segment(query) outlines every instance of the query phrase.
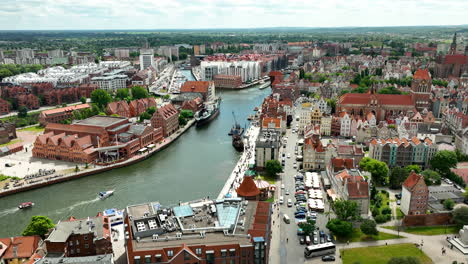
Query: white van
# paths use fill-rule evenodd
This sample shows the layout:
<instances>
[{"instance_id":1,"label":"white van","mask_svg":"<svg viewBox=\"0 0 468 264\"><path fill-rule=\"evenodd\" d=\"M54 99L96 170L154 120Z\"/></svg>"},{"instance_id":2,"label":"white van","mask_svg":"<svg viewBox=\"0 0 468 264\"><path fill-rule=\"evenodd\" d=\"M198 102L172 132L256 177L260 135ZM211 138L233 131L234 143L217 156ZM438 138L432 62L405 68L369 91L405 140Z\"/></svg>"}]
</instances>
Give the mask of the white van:
<instances>
[{"instance_id":1,"label":"white van","mask_svg":"<svg viewBox=\"0 0 468 264\"><path fill-rule=\"evenodd\" d=\"M284 214L283 217L284 222L288 224L290 223L290 219L288 215L286 214Z\"/></svg>"},{"instance_id":2,"label":"white van","mask_svg":"<svg viewBox=\"0 0 468 264\"><path fill-rule=\"evenodd\" d=\"M284 202L284 197L282 196L280 196L279 201L280 204L283 204Z\"/></svg>"},{"instance_id":3,"label":"white van","mask_svg":"<svg viewBox=\"0 0 468 264\"><path fill-rule=\"evenodd\" d=\"M290 199L288 199L287 204L288 207L292 207L293 205L292 200Z\"/></svg>"}]
</instances>

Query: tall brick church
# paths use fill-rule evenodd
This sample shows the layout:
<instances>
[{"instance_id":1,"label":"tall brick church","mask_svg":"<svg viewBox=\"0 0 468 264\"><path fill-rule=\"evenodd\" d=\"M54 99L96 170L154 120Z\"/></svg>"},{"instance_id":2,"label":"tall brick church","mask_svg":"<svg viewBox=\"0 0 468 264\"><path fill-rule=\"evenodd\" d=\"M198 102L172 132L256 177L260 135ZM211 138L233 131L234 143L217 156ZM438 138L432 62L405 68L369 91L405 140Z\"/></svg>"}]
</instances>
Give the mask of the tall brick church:
<instances>
[{"instance_id":1,"label":"tall brick church","mask_svg":"<svg viewBox=\"0 0 468 264\"><path fill-rule=\"evenodd\" d=\"M430 110L430 97L431 93L432 79L428 70L429 69L419 69L413 74L413 79L411 85L411 97L414 104L416 108L419 112L425 109Z\"/></svg>"},{"instance_id":2,"label":"tall brick church","mask_svg":"<svg viewBox=\"0 0 468 264\"><path fill-rule=\"evenodd\" d=\"M468 46L465 47L463 42L461 40L457 40L457 33L455 33L448 54L444 56L439 56L436 58L436 62L434 70L434 76L437 78L460 77L464 72L468 71Z\"/></svg>"}]
</instances>

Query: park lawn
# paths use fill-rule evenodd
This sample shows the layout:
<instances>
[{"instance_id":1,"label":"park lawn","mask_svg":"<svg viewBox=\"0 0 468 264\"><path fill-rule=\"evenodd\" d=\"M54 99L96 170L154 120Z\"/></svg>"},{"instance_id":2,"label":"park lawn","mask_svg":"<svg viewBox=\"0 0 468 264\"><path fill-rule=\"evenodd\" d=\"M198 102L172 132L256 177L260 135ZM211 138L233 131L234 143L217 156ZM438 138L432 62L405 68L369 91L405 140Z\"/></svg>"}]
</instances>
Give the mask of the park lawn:
<instances>
[{"instance_id":1,"label":"park lawn","mask_svg":"<svg viewBox=\"0 0 468 264\"><path fill-rule=\"evenodd\" d=\"M422 264L429 264L433 263L431 259L415 246L414 244L407 243L405 244L397 244L385 246L375 246L356 248L340 250L343 261L344 264L351 264L355 263L366 264L383 263L387 263L392 257L396 257L411 256L418 258Z\"/></svg>"},{"instance_id":2,"label":"park lawn","mask_svg":"<svg viewBox=\"0 0 468 264\"><path fill-rule=\"evenodd\" d=\"M9 142L4 144L0 144L0 147L4 147L9 145L13 145L12 144L21 142L21 141L20 139L16 139L14 140L13 140Z\"/></svg>"},{"instance_id":3,"label":"park lawn","mask_svg":"<svg viewBox=\"0 0 468 264\"><path fill-rule=\"evenodd\" d=\"M405 229L400 229L400 231L412 234L421 235L425 235L429 236L434 235L453 234L455 234L459 232L459 228L455 226L422 226L420 227L409 227ZM397 230L397 226L381 226L384 228L393 230Z\"/></svg>"},{"instance_id":4,"label":"park lawn","mask_svg":"<svg viewBox=\"0 0 468 264\"><path fill-rule=\"evenodd\" d=\"M274 196L273 196L268 199L264 201L268 202L273 203L275 199Z\"/></svg>"},{"instance_id":5,"label":"park lawn","mask_svg":"<svg viewBox=\"0 0 468 264\"><path fill-rule=\"evenodd\" d=\"M358 228L354 228L352 234L347 238L339 238L338 241L343 242L348 242L346 241L353 242L371 241L384 240L394 239L401 238L405 238L402 236L398 237L397 235L381 232L376 236L368 236L361 232L362 231Z\"/></svg>"},{"instance_id":6,"label":"park lawn","mask_svg":"<svg viewBox=\"0 0 468 264\"><path fill-rule=\"evenodd\" d=\"M276 182L276 178L274 177L260 175L256 176L261 179L266 181L271 184L275 184Z\"/></svg>"},{"instance_id":7,"label":"park lawn","mask_svg":"<svg viewBox=\"0 0 468 264\"><path fill-rule=\"evenodd\" d=\"M396 212L397 216L396 214L397 219L403 219L404 217L404 213L402 212L400 207L398 207L396 208Z\"/></svg>"},{"instance_id":8,"label":"park lawn","mask_svg":"<svg viewBox=\"0 0 468 264\"><path fill-rule=\"evenodd\" d=\"M33 127L21 128L23 129L18 129L18 131L26 131L35 132L40 133L38 132L43 132L45 128L40 126L31 126Z\"/></svg>"}]
</instances>

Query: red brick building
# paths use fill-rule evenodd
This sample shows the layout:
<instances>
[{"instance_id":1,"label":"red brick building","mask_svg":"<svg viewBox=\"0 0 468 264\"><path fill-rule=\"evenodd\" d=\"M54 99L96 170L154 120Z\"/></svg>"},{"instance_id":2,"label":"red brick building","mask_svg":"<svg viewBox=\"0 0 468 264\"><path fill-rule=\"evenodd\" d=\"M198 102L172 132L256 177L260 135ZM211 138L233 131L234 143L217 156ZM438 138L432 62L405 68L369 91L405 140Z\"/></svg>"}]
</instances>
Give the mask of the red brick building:
<instances>
[{"instance_id":1,"label":"red brick building","mask_svg":"<svg viewBox=\"0 0 468 264\"><path fill-rule=\"evenodd\" d=\"M124 100L121 101L113 102L112 102L108 104L106 110L107 114L112 115L118 115L122 117L126 117L128 118L132 117L128 103Z\"/></svg>"},{"instance_id":2,"label":"red brick building","mask_svg":"<svg viewBox=\"0 0 468 264\"><path fill-rule=\"evenodd\" d=\"M432 79L428 70L429 69L419 69L413 74L413 79L411 85L411 96L417 110L422 112L424 109L428 110L430 109L431 95Z\"/></svg>"},{"instance_id":3,"label":"red brick building","mask_svg":"<svg viewBox=\"0 0 468 264\"><path fill-rule=\"evenodd\" d=\"M60 221L53 229L45 240L45 244L48 254L62 254L66 257L74 257L89 256L107 254L112 254L113 250L111 240L111 226L108 217L98 215L98 216L85 219L76 219L72 217L65 221Z\"/></svg>"},{"instance_id":4,"label":"red brick building","mask_svg":"<svg viewBox=\"0 0 468 264\"><path fill-rule=\"evenodd\" d=\"M23 263L29 260L33 256L41 241L40 236L22 236L18 237L0 238L0 263L12 264L15 263Z\"/></svg>"},{"instance_id":5,"label":"red brick building","mask_svg":"<svg viewBox=\"0 0 468 264\"><path fill-rule=\"evenodd\" d=\"M241 76L237 75L215 75L213 78L214 84L216 88L222 88L235 89L239 88L242 84L242 80Z\"/></svg>"},{"instance_id":6,"label":"red brick building","mask_svg":"<svg viewBox=\"0 0 468 264\"><path fill-rule=\"evenodd\" d=\"M127 264L160 263L183 264L189 263L210 264L233 263L239 264L244 263L268 263L270 236L270 215L271 207L269 203L265 202L250 201L246 204L242 200L230 199L222 200L204 200L192 203L185 203L172 208L174 213L168 215L158 203L149 203L126 207L125 215L126 233ZM242 210L243 216L238 218L233 218L228 220L225 209L233 210ZM196 231L192 230L191 226L196 226ZM168 227L172 225L172 228L165 228L162 223ZM214 221L218 223L215 228ZM216 214L211 213L216 210Z\"/></svg>"},{"instance_id":7,"label":"red brick building","mask_svg":"<svg viewBox=\"0 0 468 264\"><path fill-rule=\"evenodd\" d=\"M33 109L37 109L40 107L39 98L32 94L22 94L17 97L18 105L18 107L25 106L30 110Z\"/></svg>"},{"instance_id":8,"label":"red brick building","mask_svg":"<svg viewBox=\"0 0 468 264\"><path fill-rule=\"evenodd\" d=\"M206 81L187 81L181 86L180 91L180 93L199 93L201 94L204 101L211 100L214 95L215 87L214 82Z\"/></svg>"},{"instance_id":9,"label":"red brick building","mask_svg":"<svg viewBox=\"0 0 468 264\"><path fill-rule=\"evenodd\" d=\"M203 102L201 98L200 97L196 97L196 98L191 100L187 100L183 102L180 109L185 110L189 110L195 113L202 109L203 105Z\"/></svg>"},{"instance_id":10,"label":"red brick building","mask_svg":"<svg viewBox=\"0 0 468 264\"><path fill-rule=\"evenodd\" d=\"M91 84L84 84L77 87L74 87L58 89L48 90L42 93L46 105L60 105L64 103L71 103L78 102L83 97L87 98L91 97L91 92L97 89L97 85Z\"/></svg>"},{"instance_id":11,"label":"red brick building","mask_svg":"<svg viewBox=\"0 0 468 264\"><path fill-rule=\"evenodd\" d=\"M403 183L401 203L401 208L402 212L406 215L415 215L426 214L428 203L429 190L426 184L422 175L418 174L413 171Z\"/></svg>"},{"instance_id":12,"label":"red brick building","mask_svg":"<svg viewBox=\"0 0 468 264\"><path fill-rule=\"evenodd\" d=\"M81 110L92 107L88 104L80 104L78 105L70 106L59 108L42 111L39 116L39 122L42 126L46 126L49 123L59 123L62 121L69 119L73 119L73 112Z\"/></svg>"},{"instance_id":13,"label":"red brick building","mask_svg":"<svg viewBox=\"0 0 468 264\"><path fill-rule=\"evenodd\" d=\"M159 108L153 115L151 119L151 123L152 127L157 128L162 128L164 137L167 137L176 132L179 128L179 123L178 116L179 118L179 113L172 104L168 104Z\"/></svg>"},{"instance_id":14,"label":"red brick building","mask_svg":"<svg viewBox=\"0 0 468 264\"><path fill-rule=\"evenodd\" d=\"M7 101L0 98L0 115L4 115L9 113L10 111L10 103Z\"/></svg>"},{"instance_id":15,"label":"red brick building","mask_svg":"<svg viewBox=\"0 0 468 264\"><path fill-rule=\"evenodd\" d=\"M155 109L157 105L155 99L152 97L148 98L144 98L136 100L131 101L129 105L130 113L131 116L134 117L140 116L142 113L146 111L149 107L154 107Z\"/></svg>"}]
</instances>

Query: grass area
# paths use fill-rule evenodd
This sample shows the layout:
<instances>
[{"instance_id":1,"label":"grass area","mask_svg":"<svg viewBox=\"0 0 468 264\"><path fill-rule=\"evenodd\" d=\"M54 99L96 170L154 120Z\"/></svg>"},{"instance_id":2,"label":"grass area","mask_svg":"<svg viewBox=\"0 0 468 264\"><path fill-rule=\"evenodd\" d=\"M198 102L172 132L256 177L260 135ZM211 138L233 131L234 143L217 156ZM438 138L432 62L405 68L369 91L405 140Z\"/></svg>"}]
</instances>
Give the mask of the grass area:
<instances>
[{"instance_id":1,"label":"grass area","mask_svg":"<svg viewBox=\"0 0 468 264\"><path fill-rule=\"evenodd\" d=\"M36 132L40 133L38 132L43 132L45 128L40 126L31 126L33 127L21 128L23 129L18 129L18 131L25 131Z\"/></svg>"},{"instance_id":2,"label":"grass area","mask_svg":"<svg viewBox=\"0 0 468 264\"><path fill-rule=\"evenodd\" d=\"M404 217L404 213L402 212L400 207L397 207L396 210L396 215L397 219L403 219Z\"/></svg>"},{"instance_id":3,"label":"grass area","mask_svg":"<svg viewBox=\"0 0 468 264\"><path fill-rule=\"evenodd\" d=\"M351 264L358 263L363 264L386 263L393 257L413 256L419 259L421 264L429 264L433 263L431 259L423 252L417 248L414 244L407 243L405 244L397 244L385 246L375 246L340 250L344 264Z\"/></svg>"},{"instance_id":4,"label":"grass area","mask_svg":"<svg viewBox=\"0 0 468 264\"><path fill-rule=\"evenodd\" d=\"M276 182L276 178L274 177L259 175L256 177L266 181L271 184L275 184Z\"/></svg>"},{"instance_id":5,"label":"grass area","mask_svg":"<svg viewBox=\"0 0 468 264\"><path fill-rule=\"evenodd\" d=\"M16 139L14 140L13 140L9 142L4 144L0 144L0 147L4 147L9 145L13 145L12 144L21 142L21 141L20 139Z\"/></svg>"},{"instance_id":6,"label":"grass area","mask_svg":"<svg viewBox=\"0 0 468 264\"><path fill-rule=\"evenodd\" d=\"M400 229L400 232L401 231L412 234L421 235L425 235L429 236L434 235L450 234L454 234L459 232L459 228L455 226L422 226L420 227L409 227ZM397 226L381 226L384 228L393 230L397 230Z\"/></svg>"},{"instance_id":7,"label":"grass area","mask_svg":"<svg viewBox=\"0 0 468 264\"><path fill-rule=\"evenodd\" d=\"M14 177L8 176L1 174L0 175L0 182L3 181L10 179L14 180L18 180L21 178L17 177Z\"/></svg>"},{"instance_id":8,"label":"grass area","mask_svg":"<svg viewBox=\"0 0 468 264\"><path fill-rule=\"evenodd\" d=\"M347 238L339 238L338 241L343 242L348 242L346 241L353 242L371 241L384 240L394 239L401 238L405 238L402 236L398 237L397 235L381 232L379 232L379 234L375 236L368 236L361 232L362 231L358 228L354 228L356 229L353 229L353 233Z\"/></svg>"},{"instance_id":9,"label":"grass area","mask_svg":"<svg viewBox=\"0 0 468 264\"><path fill-rule=\"evenodd\" d=\"M273 196L272 197L264 201L268 202L273 203L275 199Z\"/></svg>"}]
</instances>

